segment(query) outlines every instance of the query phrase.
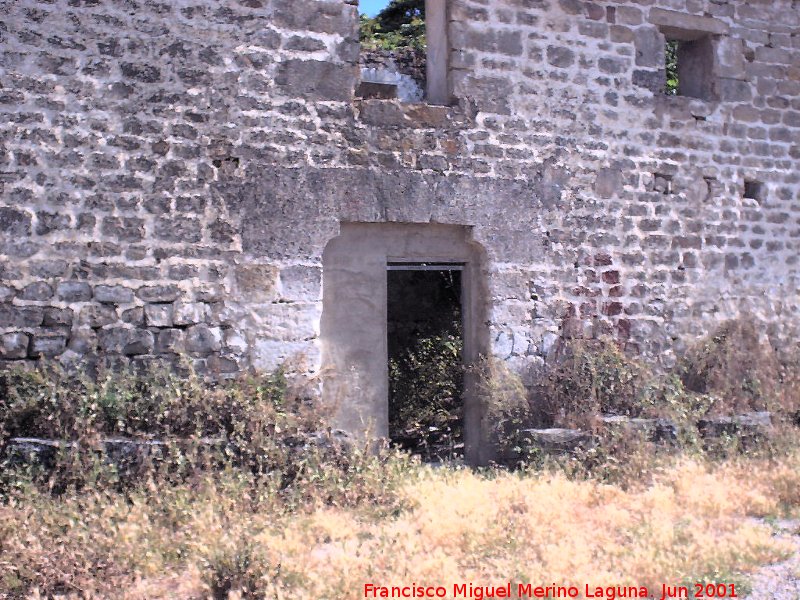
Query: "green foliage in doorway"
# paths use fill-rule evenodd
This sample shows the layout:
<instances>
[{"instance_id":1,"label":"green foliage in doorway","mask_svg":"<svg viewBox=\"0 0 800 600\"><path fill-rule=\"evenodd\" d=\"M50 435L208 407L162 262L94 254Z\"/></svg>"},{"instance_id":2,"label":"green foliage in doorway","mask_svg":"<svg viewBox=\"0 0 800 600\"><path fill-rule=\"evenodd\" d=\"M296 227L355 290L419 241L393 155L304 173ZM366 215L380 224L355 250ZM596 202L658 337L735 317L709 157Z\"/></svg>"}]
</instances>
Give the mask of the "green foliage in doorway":
<instances>
[{"instance_id":1,"label":"green foliage in doorway","mask_svg":"<svg viewBox=\"0 0 800 600\"><path fill-rule=\"evenodd\" d=\"M421 455L425 461L449 459L463 454L463 428L462 399L463 381L461 324L454 323L451 332L423 337L397 358L389 360L389 375L390 397L400 401L390 403L389 423L391 439L403 447Z\"/></svg>"},{"instance_id":2,"label":"green foliage in doorway","mask_svg":"<svg viewBox=\"0 0 800 600\"><path fill-rule=\"evenodd\" d=\"M666 85L665 92L669 95L677 95L679 91L678 62L678 51L679 43L676 39L671 41L667 41L666 48Z\"/></svg>"}]
</instances>

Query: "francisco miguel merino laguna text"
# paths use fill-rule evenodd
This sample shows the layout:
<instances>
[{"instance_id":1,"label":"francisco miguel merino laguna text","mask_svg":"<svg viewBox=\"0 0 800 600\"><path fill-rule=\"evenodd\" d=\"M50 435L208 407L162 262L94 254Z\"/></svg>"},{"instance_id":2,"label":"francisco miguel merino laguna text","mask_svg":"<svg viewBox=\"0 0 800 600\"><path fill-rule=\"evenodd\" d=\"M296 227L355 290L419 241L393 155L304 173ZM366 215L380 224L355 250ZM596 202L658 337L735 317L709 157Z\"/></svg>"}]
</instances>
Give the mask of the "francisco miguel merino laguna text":
<instances>
[{"instance_id":1,"label":"francisco miguel merino laguna text","mask_svg":"<svg viewBox=\"0 0 800 600\"><path fill-rule=\"evenodd\" d=\"M442 586L420 585L414 582L409 585L395 586L385 586L372 583L364 583L364 598L448 598L448 590L452 591L451 597L478 600L501 598L543 598L547 599L578 598L582 591L576 585L539 585L507 582L499 585L476 585L472 583L454 583L451 587ZM584 584L582 598L607 600L656 597L661 600L676 598L689 598L689 586L672 586L662 583L659 595L652 596L647 586L595 586ZM710 584L696 583L694 593L696 598L738 598L734 584Z\"/></svg>"}]
</instances>

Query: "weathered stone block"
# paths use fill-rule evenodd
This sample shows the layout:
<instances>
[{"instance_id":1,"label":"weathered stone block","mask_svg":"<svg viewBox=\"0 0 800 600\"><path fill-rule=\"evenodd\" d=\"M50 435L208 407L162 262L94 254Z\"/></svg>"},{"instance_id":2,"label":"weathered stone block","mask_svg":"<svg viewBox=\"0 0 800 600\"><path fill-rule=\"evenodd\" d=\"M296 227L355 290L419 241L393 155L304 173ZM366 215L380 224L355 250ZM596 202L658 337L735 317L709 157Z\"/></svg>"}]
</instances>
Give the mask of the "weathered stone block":
<instances>
[{"instance_id":1,"label":"weathered stone block","mask_svg":"<svg viewBox=\"0 0 800 600\"><path fill-rule=\"evenodd\" d=\"M33 277L39 277L45 279L60 277L64 275L67 269L67 265L66 261L58 259L54 259L52 260L32 260L29 264L29 274Z\"/></svg>"},{"instance_id":2,"label":"weathered stone block","mask_svg":"<svg viewBox=\"0 0 800 600\"><path fill-rule=\"evenodd\" d=\"M390 102L383 100L364 100L360 105L360 111L359 115L362 122L369 125L373 125L381 127L388 127L407 126L412 124L399 102Z\"/></svg>"},{"instance_id":3,"label":"weathered stone block","mask_svg":"<svg viewBox=\"0 0 800 600\"><path fill-rule=\"evenodd\" d=\"M271 371L277 368L287 360L297 356L302 356L308 360L310 364L314 364L319 361L319 351L317 347L307 342L295 342L277 341L269 339L256 339L253 346L252 363L255 368L264 370Z\"/></svg>"},{"instance_id":4,"label":"weathered stone block","mask_svg":"<svg viewBox=\"0 0 800 600\"><path fill-rule=\"evenodd\" d=\"M41 335L35 334L30 345L29 354L32 357L54 357L60 355L65 351L67 338L63 336Z\"/></svg>"},{"instance_id":5,"label":"weathered stone block","mask_svg":"<svg viewBox=\"0 0 800 600\"><path fill-rule=\"evenodd\" d=\"M152 332L142 329L134 329L119 327L114 327L101 330L98 334L98 339L100 347L104 352L128 355L136 355L147 354L153 351L154 343L154 336Z\"/></svg>"},{"instance_id":6,"label":"weathered stone block","mask_svg":"<svg viewBox=\"0 0 800 600\"><path fill-rule=\"evenodd\" d=\"M237 361L231 358L224 357L214 354L207 359L207 367L209 372L215 374L234 373L238 371L239 367Z\"/></svg>"},{"instance_id":7,"label":"weathered stone block","mask_svg":"<svg viewBox=\"0 0 800 600\"><path fill-rule=\"evenodd\" d=\"M52 298L54 293L52 287L45 282L34 282L24 287L20 294L20 297L25 300L43 301Z\"/></svg>"},{"instance_id":8,"label":"weathered stone block","mask_svg":"<svg viewBox=\"0 0 800 600\"><path fill-rule=\"evenodd\" d=\"M512 56L518 56L522 54L522 40L520 31L491 30L467 28L463 31L454 42L454 46L461 48L471 48L486 52L497 53Z\"/></svg>"},{"instance_id":9,"label":"weathered stone block","mask_svg":"<svg viewBox=\"0 0 800 600\"><path fill-rule=\"evenodd\" d=\"M661 31L675 39L685 40L689 41L698 39L698 37L708 35L727 35L730 29L727 23L719 19L689 14L685 12L669 10L655 7L650 10L649 17L649 22L660 27Z\"/></svg>"},{"instance_id":10,"label":"weathered stone block","mask_svg":"<svg viewBox=\"0 0 800 600\"><path fill-rule=\"evenodd\" d=\"M315 38L310 38L298 36L293 36L287 41L286 46L287 49L302 52L315 52L327 49L325 43Z\"/></svg>"},{"instance_id":11,"label":"weathered stone block","mask_svg":"<svg viewBox=\"0 0 800 600\"><path fill-rule=\"evenodd\" d=\"M154 335L151 331L140 329L131 329L128 338L122 349L122 353L129 356L134 355L148 354L152 352L155 340Z\"/></svg>"},{"instance_id":12,"label":"weathered stone block","mask_svg":"<svg viewBox=\"0 0 800 600\"><path fill-rule=\"evenodd\" d=\"M89 354L94 353L97 347L98 342L96 333L93 329L81 328L73 331L68 342L68 349L82 356Z\"/></svg>"},{"instance_id":13,"label":"weathered stone block","mask_svg":"<svg viewBox=\"0 0 800 600\"><path fill-rule=\"evenodd\" d=\"M180 242L199 242L202 237L202 225L198 219L194 218L176 218L162 217L156 221L155 228L155 234L157 238L167 241Z\"/></svg>"},{"instance_id":14,"label":"weathered stone block","mask_svg":"<svg viewBox=\"0 0 800 600\"><path fill-rule=\"evenodd\" d=\"M353 7L341 3L323 2L311 0L273 0L275 25L294 30L304 30L322 33L338 33L350 38L355 35L354 25L357 21L352 13Z\"/></svg>"},{"instance_id":15,"label":"weathered stone block","mask_svg":"<svg viewBox=\"0 0 800 600\"><path fill-rule=\"evenodd\" d=\"M768 436L772 427L772 421L770 412L753 412L740 415L707 417L698 421L698 429L704 438L718 438L726 436L751 437L759 437Z\"/></svg>"},{"instance_id":16,"label":"weathered stone block","mask_svg":"<svg viewBox=\"0 0 800 600\"><path fill-rule=\"evenodd\" d=\"M220 285L206 285L195 290L194 294L197 301L205 303L216 302L222 301L225 296L225 291Z\"/></svg>"},{"instance_id":17,"label":"weathered stone block","mask_svg":"<svg viewBox=\"0 0 800 600\"><path fill-rule=\"evenodd\" d=\"M607 20L612 23L615 16L616 7L609 7L607 12L606 7L591 1L585 1L583 4L583 14L589 19L594 21Z\"/></svg>"},{"instance_id":18,"label":"weathered stone block","mask_svg":"<svg viewBox=\"0 0 800 600\"><path fill-rule=\"evenodd\" d=\"M73 311L70 309L64 309L52 307L48 307L44 309L43 326L54 326L63 325L68 327L72 325L73 317Z\"/></svg>"},{"instance_id":19,"label":"weathered stone block","mask_svg":"<svg viewBox=\"0 0 800 600\"><path fill-rule=\"evenodd\" d=\"M134 298L134 291L124 286L118 285L111 286L107 285L99 285L94 288L94 297L95 301L106 304L124 304L133 302Z\"/></svg>"},{"instance_id":20,"label":"weathered stone block","mask_svg":"<svg viewBox=\"0 0 800 600\"><path fill-rule=\"evenodd\" d=\"M25 358L28 354L28 350L30 343L30 336L22 332L13 332L0 335L0 358L5 359L14 359Z\"/></svg>"},{"instance_id":21,"label":"weathered stone block","mask_svg":"<svg viewBox=\"0 0 800 600\"><path fill-rule=\"evenodd\" d=\"M602 39L607 38L609 33L609 26L605 23L590 21L578 21L578 31L583 36ZM603 10L598 5L597 10Z\"/></svg>"},{"instance_id":22,"label":"weathered stone block","mask_svg":"<svg viewBox=\"0 0 800 600\"><path fill-rule=\"evenodd\" d=\"M146 83L155 83L161 80L161 73L159 68L155 66L146 64L137 64L125 62L121 64L121 72L124 77Z\"/></svg>"},{"instance_id":23,"label":"weathered stone block","mask_svg":"<svg viewBox=\"0 0 800 600\"><path fill-rule=\"evenodd\" d=\"M280 64L275 82L284 94L290 96L300 96L316 100L327 100L348 101L352 99L357 77L357 70L354 65L333 63L311 60L288 59Z\"/></svg>"},{"instance_id":24,"label":"weathered stone block","mask_svg":"<svg viewBox=\"0 0 800 600\"><path fill-rule=\"evenodd\" d=\"M579 15L583 13L584 0L559 0L558 4L567 14L574 15Z\"/></svg>"},{"instance_id":25,"label":"weathered stone block","mask_svg":"<svg viewBox=\"0 0 800 600\"><path fill-rule=\"evenodd\" d=\"M122 321L138 327L145 325L144 314L144 309L141 307L133 307L135 308L128 309L122 312L121 317Z\"/></svg>"},{"instance_id":26,"label":"weathered stone block","mask_svg":"<svg viewBox=\"0 0 800 600\"><path fill-rule=\"evenodd\" d=\"M221 219L217 219L209 225L209 232L212 240L219 243L232 243L236 238L237 232L234 226L230 223Z\"/></svg>"},{"instance_id":27,"label":"weathered stone block","mask_svg":"<svg viewBox=\"0 0 800 600\"><path fill-rule=\"evenodd\" d=\"M550 428L548 429L525 429L520 432L521 436L530 447L537 448L547 453L568 453L573 452L582 447L586 447L592 444L592 438L590 433L576 429Z\"/></svg>"},{"instance_id":28,"label":"weathered stone block","mask_svg":"<svg viewBox=\"0 0 800 600\"><path fill-rule=\"evenodd\" d=\"M179 302L174 305L173 314L173 323L177 326L183 326L192 325L205 322L207 317L207 304L199 302L195 303Z\"/></svg>"},{"instance_id":29,"label":"weathered stone block","mask_svg":"<svg viewBox=\"0 0 800 600\"><path fill-rule=\"evenodd\" d=\"M733 37L724 37L715 42L717 62L717 67L719 76L728 78L744 80L747 75L746 69L745 48L743 40Z\"/></svg>"},{"instance_id":30,"label":"weathered stone block","mask_svg":"<svg viewBox=\"0 0 800 600\"><path fill-rule=\"evenodd\" d=\"M745 102L752 100L752 89L748 82L736 79L720 78L717 83L719 100L723 102Z\"/></svg>"},{"instance_id":31,"label":"weathered stone block","mask_svg":"<svg viewBox=\"0 0 800 600\"><path fill-rule=\"evenodd\" d=\"M136 291L136 296L144 302L155 303L167 303L176 301L180 295L180 290L177 286L171 285L158 285L154 286L143 286Z\"/></svg>"},{"instance_id":32,"label":"weathered stone block","mask_svg":"<svg viewBox=\"0 0 800 600\"><path fill-rule=\"evenodd\" d=\"M151 327L171 327L173 324L173 308L172 304L147 304L144 308L144 313L146 324Z\"/></svg>"},{"instance_id":33,"label":"weathered stone block","mask_svg":"<svg viewBox=\"0 0 800 600\"><path fill-rule=\"evenodd\" d=\"M598 68L603 72L609 74L618 74L627 69L629 63L626 59L618 58L611 58L606 57L598 59Z\"/></svg>"},{"instance_id":34,"label":"weathered stone block","mask_svg":"<svg viewBox=\"0 0 800 600\"><path fill-rule=\"evenodd\" d=\"M192 265L178 264L180 265L169 265L168 274L169 279L180 281L191 279L200 275L200 271L199 267Z\"/></svg>"},{"instance_id":35,"label":"weathered stone block","mask_svg":"<svg viewBox=\"0 0 800 600\"><path fill-rule=\"evenodd\" d=\"M234 329L225 329L223 333L223 347L226 352L238 355L244 355L248 349L248 345L247 341L243 335Z\"/></svg>"},{"instance_id":36,"label":"weathered stone block","mask_svg":"<svg viewBox=\"0 0 800 600\"><path fill-rule=\"evenodd\" d=\"M272 265L266 264L248 264L246 265L238 265L235 269L235 275L237 286L241 300L255 302L268 302L274 299L278 273L278 268Z\"/></svg>"},{"instance_id":37,"label":"weathered stone block","mask_svg":"<svg viewBox=\"0 0 800 600\"><path fill-rule=\"evenodd\" d=\"M404 104L403 108L413 127L424 128L442 128L452 126L464 118L463 114L460 114L451 107L445 106L437 106L425 104Z\"/></svg>"},{"instance_id":38,"label":"weathered stone block","mask_svg":"<svg viewBox=\"0 0 800 600\"><path fill-rule=\"evenodd\" d=\"M53 231L58 231L68 229L70 225L70 219L69 215L54 213L43 211L37 211L37 220L36 231L37 235L45 235Z\"/></svg>"},{"instance_id":39,"label":"weathered stone block","mask_svg":"<svg viewBox=\"0 0 800 600\"><path fill-rule=\"evenodd\" d=\"M101 230L103 234L125 241L132 242L139 241L144 238L144 222L141 218L123 217L105 217L102 222L101 226Z\"/></svg>"},{"instance_id":40,"label":"weathered stone block","mask_svg":"<svg viewBox=\"0 0 800 600\"><path fill-rule=\"evenodd\" d=\"M184 331L177 329L164 329L157 333L155 348L155 352L160 354L167 353L180 353L184 351Z\"/></svg>"},{"instance_id":41,"label":"weathered stone block","mask_svg":"<svg viewBox=\"0 0 800 600\"><path fill-rule=\"evenodd\" d=\"M270 332L270 336L276 340L297 341L318 336L318 325L320 308L319 304L275 303L256 308L253 312L262 330Z\"/></svg>"},{"instance_id":42,"label":"weathered stone block","mask_svg":"<svg viewBox=\"0 0 800 600\"><path fill-rule=\"evenodd\" d=\"M498 77L463 75L455 73L453 77L454 95L473 99L478 109L490 113L505 115L510 114L509 100L512 94L513 86L508 79Z\"/></svg>"},{"instance_id":43,"label":"weathered stone block","mask_svg":"<svg viewBox=\"0 0 800 600\"><path fill-rule=\"evenodd\" d=\"M220 351L221 347L222 333L219 328L213 328L203 324L200 324L189 327L186 331L185 336L185 345L186 351L195 355L206 356L214 352Z\"/></svg>"},{"instance_id":44,"label":"weathered stone block","mask_svg":"<svg viewBox=\"0 0 800 600\"><path fill-rule=\"evenodd\" d=\"M92 328L100 328L115 322L117 319L117 314L114 306L95 304L82 307L79 317L79 322Z\"/></svg>"},{"instance_id":45,"label":"weathered stone block","mask_svg":"<svg viewBox=\"0 0 800 600\"><path fill-rule=\"evenodd\" d=\"M564 68L572 66L575 61L575 55L574 51L567 47L549 46L547 49L547 59L550 64L557 67Z\"/></svg>"},{"instance_id":46,"label":"weathered stone block","mask_svg":"<svg viewBox=\"0 0 800 600\"><path fill-rule=\"evenodd\" d=\"M601 421L607 428L618 429L630 433L639 434L649 441L656 442L660 442L673 444L677 442L678 430L674 422L667 419L632 418L624 416L602 416Z\"/></svg>"},{"instance_id":47,"label":"weathered stone block","mask_svg":"<svg viewBox=\"0 0 800 600\"><path fill-rule=\"evenodd\" d=\"M628 27L617 25L610 26L609 36L611 41L615 43L624 43L628 44L634 42L634 31Z\"/></svg>"},{"instance_id":48,"label":"weathered stone block","mask_svg":"<svg viewBox=\"0 0 800 600\"><path fill-rule=\"evenodd\" d=\"M644 19L641 9L631 6L618 6L616 12L616 21L621 24L626 25L639 25L643 23Z\"/></svg>"},{"instance_id":49,"label":"weathered stone block","mask_svg":"<svg viewBox=\"0 0 800 600\"><path fill-rule=\"evenodd\" d=\"M127 342L129 333L128 328L118 327L112 327L98 331L98 343L101 350L108 353L121 353L123 348Z\"/></svg>"},{"instance_id":50,"label":"weathered stone block","mask_svg":"<svg viewBox=\"0 0 800 600\"><path fill-rule=\"evenodd\" d=\"M7 207L0 207L0 231L7 235L14 236L28 236L31 232L31 215L23 210Z\"/></svg>"},{"instance_id":51,"label":"weathered stone block","mask_svg":"<svg viewBox=\"0 0 800 600\"><path fill-rule=\"evenodd\" d=\"M657 71L645 70L634 70L632 77L632 83L636 86L645 88L656 94L662 94L666 88L666 71L662 69Z\"/></svg>"},{"instance_id":52,"label":"weathered stone block","mask_svg":"<svg viewBox=\"0 0 800 600\"><path fill-rule=\"evenodd\" d=\"M666 56L665 50L666 46L666 41L662 33L656 27L646 27L636 29L634 35L634 41L636 52L636 57L635 62L637 66L644 67L662 68L665 66Z\"/></svg>"},{"instance_id":53,"label":"weathered stone block","mask_svg":"<svg viewBox=\"0 0 800 600\"><path fill-rule=\"evenodd\" d=\"M595 192L602 198L610 198L621 191L623 182L620 170L615 168L603 168L598 171L595 183Z\"/></svg>"},{"instance_id":54,"label":"weathered stone block","mask_svg":"<svg viewBox=\"0 0 800 600\"><path fill-rule=\"evenodd\" d=\"M42 324L44 312L41 307L19 307L6 304L0 306L0 327L37 327Z\"/></svg>"}]
</instances>

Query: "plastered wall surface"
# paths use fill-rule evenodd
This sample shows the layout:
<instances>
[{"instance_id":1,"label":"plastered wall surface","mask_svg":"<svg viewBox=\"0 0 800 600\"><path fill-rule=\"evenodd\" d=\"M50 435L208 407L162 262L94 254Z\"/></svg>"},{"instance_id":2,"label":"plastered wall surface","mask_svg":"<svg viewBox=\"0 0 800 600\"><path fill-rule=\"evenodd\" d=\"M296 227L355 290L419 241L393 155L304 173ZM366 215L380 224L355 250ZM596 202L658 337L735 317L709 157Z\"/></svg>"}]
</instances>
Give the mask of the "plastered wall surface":
<instances>
[{"instance_id":1,"label":"plastered wall surface","mask_svg":"<svg viewBox=\"0 0 800 600\"><path fill-rule=\"evenodd\" d=\"M354 98L360 72L356 5L338 0L183 0L176 2L117 0L0 1L0 323L0 359L5 366L52 358L68 363L96 355L140 362L187 354L200 371L222 376L249 367L270 369L292 355L303 355L311 372L322 367L323 251L343 223L436 223L465 226L485 252L486 334L490 351L521 373L533 372L562 335L613 335L631 352L667 365L685 345L726 319L750 313L779 344L796 342L800 177L800 7L796 0L498 0L453 0L447 7L451 107ZM711 36L708 99L664 95L664 35ZM758 198L743 198L745 180L760 183Z\"/></svg>"}]
</instances>

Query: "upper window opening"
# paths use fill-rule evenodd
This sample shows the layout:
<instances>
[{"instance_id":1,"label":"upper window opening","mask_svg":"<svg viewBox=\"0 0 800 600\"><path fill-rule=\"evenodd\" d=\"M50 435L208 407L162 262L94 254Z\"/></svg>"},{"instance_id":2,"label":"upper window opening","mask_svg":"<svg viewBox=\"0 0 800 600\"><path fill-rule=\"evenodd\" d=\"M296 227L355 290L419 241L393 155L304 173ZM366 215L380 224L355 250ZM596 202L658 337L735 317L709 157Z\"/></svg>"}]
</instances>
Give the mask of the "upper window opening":
<instances>
[{"instance_id":1,"label":"upper window opening","mask_svg":"<svg viewBox=\"0 0 800 600\"><path fill-rule=\"evenodd\" d=\"M716 92L716 59L714 41L718 36L728 35L730 27L724 22L715 18L695 15L658 8L652 8L649 15L649 21L659 29L665 41L665 63L666 79L665 92L670 95L684 96L706 100L714 100Z\"/></svg>"},{"instance_id":2,"label":"upper window opening","mask_svg":"<svg viewBox=\"0 0 800 600\"><path fill-rule=\"evenodd\" d=\"M654 173L653 182L653 190L663 194L668 195L673 193L673 184L671 175L660 173Z\"/></svg>"},{"instance_id":3,"label":"upper window opening","mask_svg":"<svg viewBox=\"0 0 800 600\"><path fill-rule=\"evenodd\" d=\"M755 200L760 203L763 199L765 194L765 183L754 180L746 180L744 182L744 198Z\"/></svg>"},{"instance_id":4,"label":"upper window opening","mask_svg":"<svg viewBox=\"0 0 800 600\"><path fill-rule=\"evenodd\" d=\"M714 51L710 36L704 36L698 39L688 40L666 38L665 66L666 72L666 85L665 92L669 95L685 96L705 100L714 100Z\"/></svg>"},{"instance_id":5,"label":"upper window opening","mask_svg":"<svg viewBox=\"0 0 800 600\"><path fill-rule=\"evenodd\" d=\"M417 102L426 101L432 104L449 104L449 89L447 75L448 48L446 34L445 0L360 0L360 33L361 49L360 62L362 83L357 93L363 98L395 98L407 102Z\"/></svg>"}]
</instances>

